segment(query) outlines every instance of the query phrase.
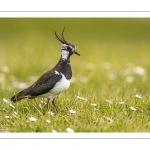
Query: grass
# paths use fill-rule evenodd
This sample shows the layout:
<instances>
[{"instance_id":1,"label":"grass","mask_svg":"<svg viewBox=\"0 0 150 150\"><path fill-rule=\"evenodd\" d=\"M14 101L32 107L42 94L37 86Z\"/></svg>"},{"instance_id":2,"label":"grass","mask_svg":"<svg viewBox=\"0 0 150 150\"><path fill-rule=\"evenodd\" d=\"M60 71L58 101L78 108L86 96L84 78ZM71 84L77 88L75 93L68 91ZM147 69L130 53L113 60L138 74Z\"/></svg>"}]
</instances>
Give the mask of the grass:
<instances>
[{"instance_id":1,"label":"grass","mask_svg":"<svg viewBox=\"0 0 150 150\"><path fill-rule=\"evenodd\" d=\"M150 84L150 58L150 45L149 41L150 37L150 19L134 19L96 18L88 18L84 19L70 18L24 19L19 18L17 19L13 18L0 19L0 107L1 111L0 116L0 132L51 132L55 130L58 132L66 132L66 128L70 128L77 132L150 132L150 100L149 102ZM66 40L76 45L76 50L82 55L79 57L75 55L71 57L71 62L73 73L73 81L69 89L57 97L56 103L60 113L56 114L52 104L49 105L49 110L46 109L45 104L40 101L46 101L39 98L31 100L23 100L17 103L10 102L10 97L21 90L25 86L31 85L40 75L54 66L57 62L60 56L60 44L56 39L54 35L54 29L59 36L65 24L66 25L65 36ZM2 102L5 97L15 108L10 107L8 103ZM77 95L88 99L87 101L77 99ZM29 119L30 117L34 117L38 120L32 123ZM69 110L75 110L76 114L71 114ZM140 95L143 99L138 99L135 95ZM12 119L4 118L11 115ZM134 107L136 111L133 110L129 107ZM95 107L90 104L97 104ZM119 102L124 102L124 104L119 104ZM49 114L52 111L54 115ZM50 123L45 121L49 119ZM14 111L18 113L16 115ZM110 102L105 100L110 100Z\"/></svg>"}]
</instances>

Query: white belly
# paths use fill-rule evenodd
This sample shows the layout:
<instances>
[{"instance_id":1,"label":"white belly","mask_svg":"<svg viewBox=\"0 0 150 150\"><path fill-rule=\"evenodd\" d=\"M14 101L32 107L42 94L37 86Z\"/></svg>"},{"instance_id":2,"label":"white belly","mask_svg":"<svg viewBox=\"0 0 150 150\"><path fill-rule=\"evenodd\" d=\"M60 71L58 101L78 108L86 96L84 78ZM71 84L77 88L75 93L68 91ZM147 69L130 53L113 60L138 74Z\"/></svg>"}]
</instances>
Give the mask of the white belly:
<instances>
[{"instance_id":1,"label":"white belly","mask_svg":"<svg viewBox=\"0 0 150 150\"><path fill-rule=\"evenodd\" d=\"M38 97L48 98L52 100L53 99L59 94L64 91L68 89L70 85L70 80L67 80L63 74L62 75L62 79L60 79L60 81L56 83L54 87L47 93L41 95Z\"/></svg>"}]
</instances>

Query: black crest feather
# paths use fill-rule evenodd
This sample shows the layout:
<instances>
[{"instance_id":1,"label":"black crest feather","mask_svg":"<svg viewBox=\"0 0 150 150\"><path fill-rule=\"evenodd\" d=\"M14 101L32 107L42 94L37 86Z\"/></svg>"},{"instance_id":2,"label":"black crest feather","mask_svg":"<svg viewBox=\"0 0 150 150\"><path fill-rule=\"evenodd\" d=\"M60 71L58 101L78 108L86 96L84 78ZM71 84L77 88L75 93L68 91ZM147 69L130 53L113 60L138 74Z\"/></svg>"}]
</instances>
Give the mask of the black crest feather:
<instances>
[{"instance_id":1,"label":"black crest feather","mask_svg":"<svg viewBox=\"0 0 150 150\"><path fill-rule=\"evenodd\" d=\"M60 42L64 44L67 43L64 37L64 32L65 28L64 26L62 33L62 37L60 38L57 34L55 30L54 30L56 37Z\"/></svg>"}]
</instances>

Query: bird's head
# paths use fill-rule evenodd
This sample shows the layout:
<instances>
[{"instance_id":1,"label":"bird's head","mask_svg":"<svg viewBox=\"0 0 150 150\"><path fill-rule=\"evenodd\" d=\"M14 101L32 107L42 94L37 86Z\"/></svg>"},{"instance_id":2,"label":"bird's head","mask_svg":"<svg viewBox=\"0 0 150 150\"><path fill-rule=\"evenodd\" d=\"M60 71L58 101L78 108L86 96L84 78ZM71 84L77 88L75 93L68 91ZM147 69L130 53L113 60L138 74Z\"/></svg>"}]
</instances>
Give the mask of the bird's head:
<instances>
[{"instance_id":1,"label":"bird's head","mask_svg":"<svg viewBox=\"0 0 150 150\"><path fill-rule=\"evenodd\" d=\"M62 32L62 36L60 39L58 36L55 31L55 34L57 39L62 43L61 46L62 55L62 59L66 60L73 54L75 54L79 56L81 55L76 51L76 47L72 44L67 42L66 41L64 38L64 34L63 36L64 32L65 26Z\"/></svg>"}]
</instances>

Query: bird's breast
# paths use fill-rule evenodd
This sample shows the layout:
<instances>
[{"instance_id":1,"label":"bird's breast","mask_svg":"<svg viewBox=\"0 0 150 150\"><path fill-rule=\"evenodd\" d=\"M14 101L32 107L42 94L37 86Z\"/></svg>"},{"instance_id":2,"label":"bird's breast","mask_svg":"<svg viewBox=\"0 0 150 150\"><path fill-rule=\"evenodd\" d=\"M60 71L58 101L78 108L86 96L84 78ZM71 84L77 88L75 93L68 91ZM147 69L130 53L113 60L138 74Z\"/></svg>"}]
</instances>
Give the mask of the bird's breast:
<instances>
[{"instance_id":1,"label":"bird's breast","mask_svg":"<svg viewBox=\"0 0 150 150\"><path fill-rule=\"evenodd\" d=\"M53 88L53 89L50 90L51 93L55 93L58 94L68 89L70 85L70 80L67 80L65 76L62 74L61 73L62 77L58 82L57 82Z\"/></svg>"}]
</instances>

